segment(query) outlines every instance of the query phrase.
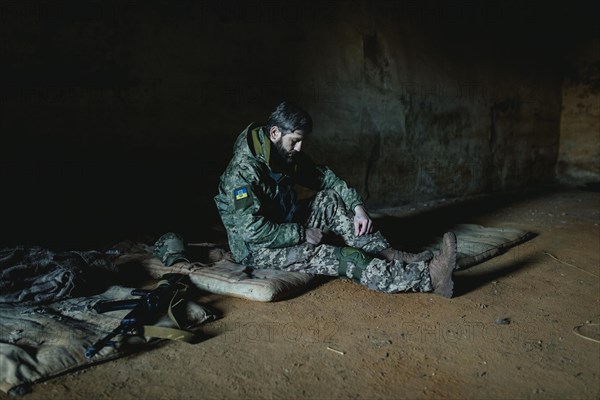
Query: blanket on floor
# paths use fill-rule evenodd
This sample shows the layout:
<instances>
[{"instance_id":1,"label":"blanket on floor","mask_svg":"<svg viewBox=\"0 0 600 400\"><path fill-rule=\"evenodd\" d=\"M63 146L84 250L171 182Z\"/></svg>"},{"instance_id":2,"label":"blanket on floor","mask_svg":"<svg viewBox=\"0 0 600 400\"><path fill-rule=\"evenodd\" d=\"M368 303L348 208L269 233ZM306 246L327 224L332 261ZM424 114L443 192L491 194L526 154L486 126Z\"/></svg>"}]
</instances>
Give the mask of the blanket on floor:
<instances>
[{"instance_id":1,"label":"blanket on floor","mask_svg":"<svg viewBox=\"0 0 600 400\"><path fill-rule=\"evenodd\" d=\"M21 305L34 305L47 303L67 298L99 293L110 286L109 282L114 281L117 270L114 264L103 254L97 251L72 251L54 252L47 249L35 246L30 247L20 246L14 248L0 249L0 303L17 303Z\"/></svg>"},{"instance_id":2,"label":"blanket on floor","mask_svg":"<svg viewBox=\"0 0 600 400\"><path fill-rule=\"evenodd\" d=\"M535 236L532 232L514 228L503 228L485 227L474 224L462 224L454 227L452 230L456 235L457 239L457 270L467 269L499 255L507 251L511 248L517 245L529 240ZM441 245L442 237L437 237L430 244L425 247L435 253L438 253Z\"/></svg>"},{"instance_id":3,"label":"blanket on floor","mask_svg":"<svg viewBox=\"0 0 600 400\"><path fill-rule=\"evenodd\" d=\"M92 308L100 301L110 301L128 299L134 299L131 295L132 288L113 286L103 293L93 296L72 298L43 305L26 305L0 304L0 316L2 323L0 334L0 390L14 394L26 393L30 384L42 381L65 372L123 356L149 347L161 341L156 339L137 337L131 337L124 340L115 340L114 346L107 346L92 358L87 358L84 351L118 327L121 320L130 310L122 310L99 314ZM191 328L215 318L212 314L201 306L189 301L186 305L186 316ZM160 319L156 325L175 328L169 317Z\"/></svg>"}]
</instances>

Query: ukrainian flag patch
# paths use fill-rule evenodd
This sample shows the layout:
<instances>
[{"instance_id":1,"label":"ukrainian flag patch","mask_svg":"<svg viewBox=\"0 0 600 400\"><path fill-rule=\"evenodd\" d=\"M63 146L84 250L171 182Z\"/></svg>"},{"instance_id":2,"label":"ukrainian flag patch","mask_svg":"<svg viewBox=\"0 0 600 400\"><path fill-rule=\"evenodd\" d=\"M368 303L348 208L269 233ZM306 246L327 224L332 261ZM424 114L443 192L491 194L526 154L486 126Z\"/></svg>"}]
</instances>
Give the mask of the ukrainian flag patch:
<instances>
[{"instance_id":1,"label":"ukrainian flag patch","mask_svg":"<svg viewBox=\"0 0 600 400\"><path fill-rule=\"evenodd\" d=\"M247 208L249 206L253 203L252 198L252 194L248 186L244 186L234 190L234 202L236 210L243 209Z\"/></svg>"},{"instance_id":2,"label":"ukrainian flag patch","mask_svg":"<svg viewBox=\"0 0 600 400\"><path fill-rule=\"evenodd\" d=\"M241 187L243 188L236 189L234 193L235 194L235 198L236 200L240 200L248 197L248 192L246 187Z\"/></svg>"}]
</instances>

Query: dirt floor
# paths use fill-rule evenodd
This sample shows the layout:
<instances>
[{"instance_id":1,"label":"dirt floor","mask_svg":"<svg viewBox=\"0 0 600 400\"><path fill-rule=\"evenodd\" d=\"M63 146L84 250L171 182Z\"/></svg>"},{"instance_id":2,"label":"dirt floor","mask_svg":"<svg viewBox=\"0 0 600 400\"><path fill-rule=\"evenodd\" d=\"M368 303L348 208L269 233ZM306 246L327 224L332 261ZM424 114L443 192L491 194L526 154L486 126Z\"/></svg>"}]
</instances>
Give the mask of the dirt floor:
<instances>
[{"instance_id":1,"label":"dirt floor","mask_svg":"<svg viewBox=\"0 0 600 400\"><path fill-rule=\"evenodd\" d=\"M458 223L478 223L486 226L522 228L537 233L535 238L494 259L455 274L456 297L450 300L430 294L379 294L346 280L328 279L308 292L277 303L261 303L204 293L198 301L222 314L222 318L203 326L204 341L194 345L171 342L153 350L106 363L35 385L25 399L91 399L304 398L334 399L345 398L373 398L598 399L600 395L600 349L598 324L600 320L600 193L591 190L555 188L533 194L499 196L458 205L416 205L413 210L395 210L396 217L377 218L377 225L398 246L417 248L419 244ZM573 328L580 326L585 337L576 334Z\"/></svg>"}]
</instances>

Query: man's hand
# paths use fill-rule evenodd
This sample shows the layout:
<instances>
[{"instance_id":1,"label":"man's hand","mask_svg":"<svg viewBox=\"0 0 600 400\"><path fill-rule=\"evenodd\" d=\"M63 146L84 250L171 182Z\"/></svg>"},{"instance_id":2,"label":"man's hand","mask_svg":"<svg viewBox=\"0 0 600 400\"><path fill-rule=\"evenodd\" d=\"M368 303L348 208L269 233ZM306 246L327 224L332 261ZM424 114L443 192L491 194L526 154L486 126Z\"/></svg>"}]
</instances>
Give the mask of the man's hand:
<instances>
[{"instance_id":1,"label":"man's hand","mask_svg":"<svg viewBox=\"0 0 600 400\"><path fill-rule=\"evenodd\" d=\"M317 228L307 228L305 229L306 241L311 244L316 245L320 244L321 241L323 237L323 234L321 230Z\"/></svg>"},{"instance_id":2,"label":"man's hand","mask_svg":"<svg viewBox=\"0 0 600 400\"><path fill-rule=\"evenodd\" d=\"M361 236L367 233L372 233L372 221L366 211L362 205L357 205L354 210L355 214L354 220L355 236Z\"/></svg>"}]
</instances>

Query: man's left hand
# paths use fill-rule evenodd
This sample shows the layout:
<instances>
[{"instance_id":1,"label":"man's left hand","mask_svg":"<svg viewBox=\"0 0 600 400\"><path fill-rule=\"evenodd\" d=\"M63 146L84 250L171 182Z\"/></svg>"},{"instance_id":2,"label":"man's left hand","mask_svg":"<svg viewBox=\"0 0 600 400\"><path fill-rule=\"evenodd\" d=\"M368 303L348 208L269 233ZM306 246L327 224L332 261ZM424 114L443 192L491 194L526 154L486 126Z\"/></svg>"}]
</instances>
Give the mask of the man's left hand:
<instances>
[{"instance_id":1,"label":"man's left hand","mask_svg":"<svg viewBox=\"0 0 600 400\"><path fill-rule=\"evenodd\" d=\"M355 212L354 220L355 236L361 236L367 233L372 233L372 221L366 211L362 205L355 206L354 212Z\"/></svg>"}]
</instances>

